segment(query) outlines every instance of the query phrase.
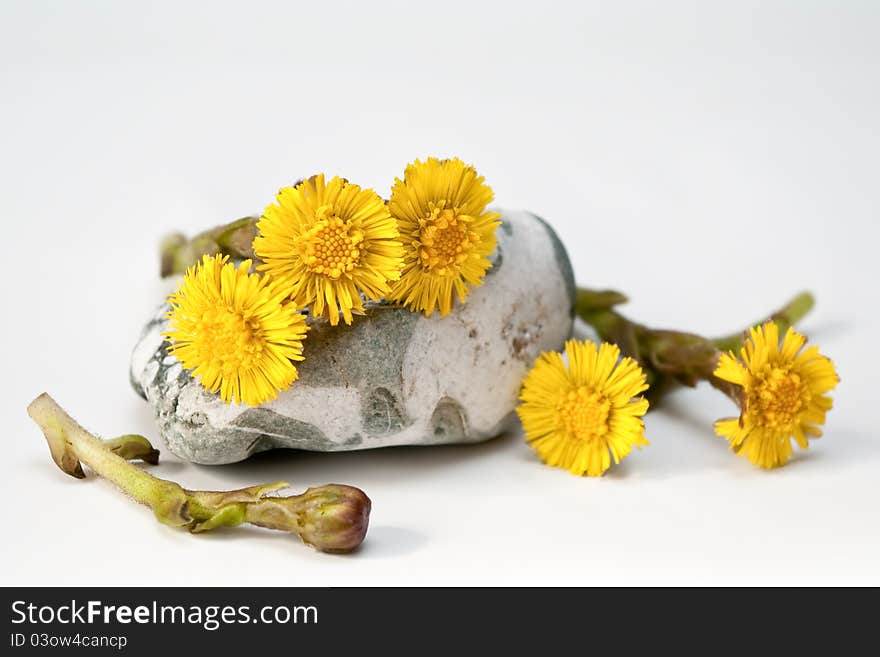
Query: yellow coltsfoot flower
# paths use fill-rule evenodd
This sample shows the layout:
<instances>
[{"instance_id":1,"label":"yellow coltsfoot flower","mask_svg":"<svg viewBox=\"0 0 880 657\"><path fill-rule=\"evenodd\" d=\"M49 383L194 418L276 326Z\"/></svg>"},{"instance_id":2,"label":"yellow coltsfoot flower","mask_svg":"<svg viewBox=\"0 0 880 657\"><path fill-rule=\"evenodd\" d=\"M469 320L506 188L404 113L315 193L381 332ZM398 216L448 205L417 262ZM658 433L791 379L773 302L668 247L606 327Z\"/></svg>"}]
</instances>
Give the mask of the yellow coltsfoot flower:
<instances>
[{"instance_id":1,"label":"yellow coltsfoot flower","mask_svg":"<svg viewBox=\"0 0 880 657\"><path fill-rule=\"evenodd\" d=\"M496 230L500 223L498 213L486 211L486 206L493 200L493 192L474 168L457 159L440 160L432 157L423 162L417 160L406 167L403 180L395 179L388 208L398 223L405 251L403 273L394 285L389 298L415 311L423 311L429 317L438 306L441 314L446 315L451 311L454 293L462 303L469 293L469 287L479 286L491 264L488 257L496 247Z\"/></svg>"},{"instance_id":2,"label":"yellow coltsfoot flower","mask_svg":"<svg viewBox=\"0 0 880 657\"><path fill-rule=\"evenodd\" d=\"M773 468L785 464L793 453L792 438L803 450L808 447L809 438L823 435L818 426L824 424L826 412L832 408L832 400L827 394L839 381L831 360L819 353L818 347L814 346L802 351L807 339L789 327L780 345L778 327L773 321L751 329L737 360L732 352L722 355L714 375L742 388L740 417L719 420L715 425L716 432L727 439L733 450L763 468Z\"/></svg>"},{"instance_id":3,"label":"yellow coltsfoot flower","mask_svg":"<svg viewBox=\"0 0 880 657\"><path fill-rule=\"evenodd\" d=\"M340 314L348 325L353 321L353 313L363 313L362 294L376 302L389 294L391 282L399 278L403 255L397 225L384 202L376 193L335 177L325 184L325 175L319 174L297 184L280 190L275 203L267 207L257 224L258 234L253 243L254 252L262 261L259 269L282 281L298 308L310 306L313 316L327 317L332 325L338 325Z\"/></svg>"},{"instance_id":4,"label":"yellow coltsfoot flower","mask_svg":"<svg viewBox=\"0 0 880 657\"><path fill-rule=\"evenodd\" d=\"M642 416L648 411L648 401L638 395L648 388L644 372L632 358L620 358L620 349L615 345L604 343L600 346L588 341L571 340L566 343L567 367L561 354L556 352L542 354L524 380L520 399L522 403L517 409L528 441L546 464L565 468L577 475L600 476L610 467L612 460L617 463L629 454L633 446L646 446Z\"/></svg>"},{"instance_id":5,"label":"yellow coltsfoot flower","mask_svg":"<svg viewBox=\"0 0 880 657\"><path fill-rule=\"evenodd\" d=\"M249 272L251 261L244 261L237 268L224 256L204 256L202 261L189 269L176 293L169 297L171 308L168 314L171 328L165 335L171 344L169 350L209 392L218 393L226 403L237 402L256 405L275 398L278 391L288 388L298 377L295 361L302 361L302 341L308 332L305 317L287 297L287 290L269 277Z\"/></svg>"}]
</instances>

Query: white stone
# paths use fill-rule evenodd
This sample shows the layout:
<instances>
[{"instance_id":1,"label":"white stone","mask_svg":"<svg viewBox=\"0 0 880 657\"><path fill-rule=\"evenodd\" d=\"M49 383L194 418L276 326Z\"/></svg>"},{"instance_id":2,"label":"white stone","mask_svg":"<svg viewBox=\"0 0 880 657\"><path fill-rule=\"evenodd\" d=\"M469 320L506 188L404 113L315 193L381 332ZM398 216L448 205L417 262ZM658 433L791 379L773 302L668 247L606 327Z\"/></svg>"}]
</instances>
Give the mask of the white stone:
<instances>
[{"instance_id":1,"label":"white stone","mask_svg":"<svg viewBox=\"0 0 880 657\"><path fill-rule=\"evenodd\" d=\"M338 451L400 445L424 445L482 441L500 435L512 422L522 379L540 352L560 349L572 331L574 282L566 252L549 226L529 212L504 212L492 266L481 286L444 318L437 313L429 317L387 304L372 305L350 326L331 327L325 321L309 320L312 327L304 344L305 361L299 364L300 379L275 399L258 407L226 404L215 395L207 392L167 352L161 333L167 329L164 304L144 331L131 357L132 386L152 405L166 445L179 457L198 463L215 464L238 462L259 451L281 447L326 451Z\"/></svg>"}]
</instances>

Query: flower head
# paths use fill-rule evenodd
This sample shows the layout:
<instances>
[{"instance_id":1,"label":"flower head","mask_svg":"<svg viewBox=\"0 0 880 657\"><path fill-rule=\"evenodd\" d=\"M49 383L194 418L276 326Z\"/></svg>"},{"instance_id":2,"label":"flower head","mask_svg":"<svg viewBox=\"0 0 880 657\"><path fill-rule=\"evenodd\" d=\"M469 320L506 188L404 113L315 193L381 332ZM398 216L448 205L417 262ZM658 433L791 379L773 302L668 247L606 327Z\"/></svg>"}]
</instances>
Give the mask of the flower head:
<instances>
[{"instance_id":1,"label":"flower head","mask_svg":"<svg viewBox=\"0 0 880 657\"><path fill-rule=\"evenodd\" d=\"M486 211L486 205L493 200L493 192L474 168L457 159L440 160L432 157L423 162L417 160L406 167L404 178L395 180L389 204L390 212L398 222L405 250L403 274L393 288L390 298L416 311L424 311L428 317L438 306L442 316L450 313L455 293L463 303L469 292L469 286L479 286L491 263L488 258L496 246L495 232L500 223L498 213Z\"/></svg>"},{"instance_id":2,"label":"flower head","mask_svg":"<svg viewBox=\"0 0 880 657\"><path fill-rule=\"evenodd\" d=\"M792 454L792 437L802 449L808 448L808 436L817 437L823 435L818 426L824 424L826 412L832 407L832 399L826 395L839 381L832 362L818 352L818 347L814 346L802 351L807 339L789 328L780 345L778 326L773 321L752 329L738 359L731 353L723 354L713 375L742 388L740 417L719 420L715 425L716 432L727 439L733 449L760 467L771 468L785 464Z\"/></svg>"},{"instance_id":3,"label":"flower head","mask_svg":"<svg viewBox=\"0 0 880 657\"><path fill-rule=\"evenodd\" d=\"M273 205L268 206L257 224L258 234L253 243L254 253L264 262L258 268L283 281L291 297L300 308L311 305L312 315L328 317L331 324L336 325L341 314L347 324L353 321L353 312L363 313L361 294L377 302L390 292L389 282L399 279L403 252L396 223L392 218L385 203L376 193L335 177L327 183L322 173L297 184L280 190Z\"/></svg>"},{"instance_id":4,"label":"flower head","mask_svg":"<svg viewBox=\"0 0 880 657\"><path fill-rule=\"evenodd\" d=\"M615 345L570 340L565 345L568 367L559 352L543 353L525 378L520 398L522 403L517 410L528 441L546 464L567 468L572 474L600 476L610 467L612 458L616 464L629 453L632 447L647 445L642 417L648 410L648 401L638 395L647 389L645 374L636 362L628 357L621 360L619 348Z\"/></svg>"},{"instance_id":5,"label":"flower head","mask_svg":"<svg viewBox=\"0 0 880 657\"><path fill-rule=\"evenodd\" d=\"M287 388L298 376L294 361L302 361L302 343L307 331L305 318L287 298L287 290L268 277L249 272L251 261L244 261L237 268L225 257L205 255L201 262L188 270L179 288L169 299L171 309L168 314L171 328L165 335L171 343L169 350L211 393L218 393L227 404L233 401L256 405L275 398L278 391Z\"/></svg>"}]
</instances>

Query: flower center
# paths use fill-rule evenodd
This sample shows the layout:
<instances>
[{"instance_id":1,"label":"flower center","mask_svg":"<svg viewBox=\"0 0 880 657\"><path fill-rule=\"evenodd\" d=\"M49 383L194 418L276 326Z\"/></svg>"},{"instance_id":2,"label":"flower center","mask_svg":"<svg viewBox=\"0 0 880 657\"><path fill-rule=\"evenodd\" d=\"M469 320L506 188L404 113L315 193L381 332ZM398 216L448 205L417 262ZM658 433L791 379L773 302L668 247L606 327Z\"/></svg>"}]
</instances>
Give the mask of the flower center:
<instances>
[{"instance_id":1,"label":"flower center","mask_svg":"<svg viewBox=\"0 0 880 657\"><path fill-rule=\"evenodd\" d=\"M194 332L196 337L195 345L199 350L198 360L213 363L225 373L232 373L250 368L260 356L265 343L259 323L245 318L238 312L228 307L207 308L196 323Z\"/></svg>"},{"instance_id":2,"label":"flower center","mask_svg":"<svg viewBox=\"0 0 880 657\"><path fill-rule=\"evenodd\" d=\"M363 232L348 224L334 214L332 206L327 205L317 208L317 223L303 235L302 249L301 253L306 266L311 272L324 275L332 279L337 279L354 269L360 263L361 251L360 245L364 238Z\"/></svg>"},{"instance_id":3,"label":"flower center","mask_svg":"<svg viewBox=\"0 0 880 657\"><path fill-rule=\"evenodd\" d=\"M420 244L419 257L423 268L439 275L454 275L458 273L458 267L466 260L480 240L480 236L468 228L473 218L465 214L457 214L453 209L441 207L446 203L432 208L431 215L423 221L419 239Z\"/></svg>"},{"instance_id":4,"label":"flower center","mask_svg":"<svg viewBox=\"0 0 880 657\"><path fill-rule=\"evenodd\" d=\"M769 366L757 376L758 382L747 398L747 411L756 416L759 423L764 427L787 430L794 424L800 411L808 405L810 400L810 391L799 375L784 368Z\"/></svg>"},{"instance_id":5,"label":"flower center","mask_svg":"<svg viewBox=\"0 0 880 657\"><path fill-rule=\"evenodd\" d=\"M571 390L558 401L556 408L558 421L569 435L581 441L587 442L595 438L603 436L608 430L608 419L612 403L602 395L584 385L574 390Z\"/></svg>"}]
</instances>

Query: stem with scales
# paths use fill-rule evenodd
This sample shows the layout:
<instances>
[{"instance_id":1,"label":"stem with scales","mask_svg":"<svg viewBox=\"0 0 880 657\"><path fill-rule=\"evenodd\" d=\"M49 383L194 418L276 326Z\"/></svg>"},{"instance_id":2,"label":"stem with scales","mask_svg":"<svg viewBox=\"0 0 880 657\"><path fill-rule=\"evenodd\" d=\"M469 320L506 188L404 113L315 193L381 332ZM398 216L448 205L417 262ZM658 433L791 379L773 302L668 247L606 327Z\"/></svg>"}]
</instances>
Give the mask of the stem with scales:
<instances>
[{"instance_id":1,"label":"stem with scales","mask_svg":"<svg viewBox=\"0 0 880 657\"><path fill-rule=\"evenodd\" d=\"M745 333L741 332L713 339L687 332L652 328L628 319L614 308L628 300L624 295L616 291L581 288L577 290L576 313L582 320L593 328L602 340L617 344L623 354L637 360L645 371L650 388L647 395L654 406L670 388L673 382L692 387L703 379L739 403L741 394L740 387L715 377L714 372L722 353L742 348ZM808 292L802 292L767 318L749 326L766 321L775 321L782 334L811 310L814 304L814 296Z\"/></svg>"},{"instance_id":2,"label":"stem with scales","mask_svg":"<svg viewBox=\"0 0 880 657\"><path fill-rule=\"evenodd\" d=\"M204 231L189 239L181 233L174 233L166 236L160 243L160 276L164 277L176 274L184 274L187 269L200 261L202 256L215 254L228 255L231 259L255 260L252 244L257 232L256 226L259 216L248 216Z\"/></svg>"},{"instance_id":3,"label":"stem with scales","mask_svg":"<svg viewBox=\"0 0 880 657\"><path fill-rule=\"evenodd\" d=\"M103 441L82 428L45 392L28 405L28 413L44 433L53 459L61 470L75 478L84 478L83 463L98 475L106 479L135 500L151 508L159 521L166 525L185 528L195 533L247 523L292 533L299 536L305 543L325 552L348 552L357 547L366 535L371 507L370 499L357 487L332 484L309 489L300 495L276 496L277 491L288 487L285 481L228 491L194 491L185 489L175 482L158 478L131 464L129 460L138 459L151 464L158 464L158 451L142 436L128 435L109 441Z\"/></svg>"}]
</instances>

